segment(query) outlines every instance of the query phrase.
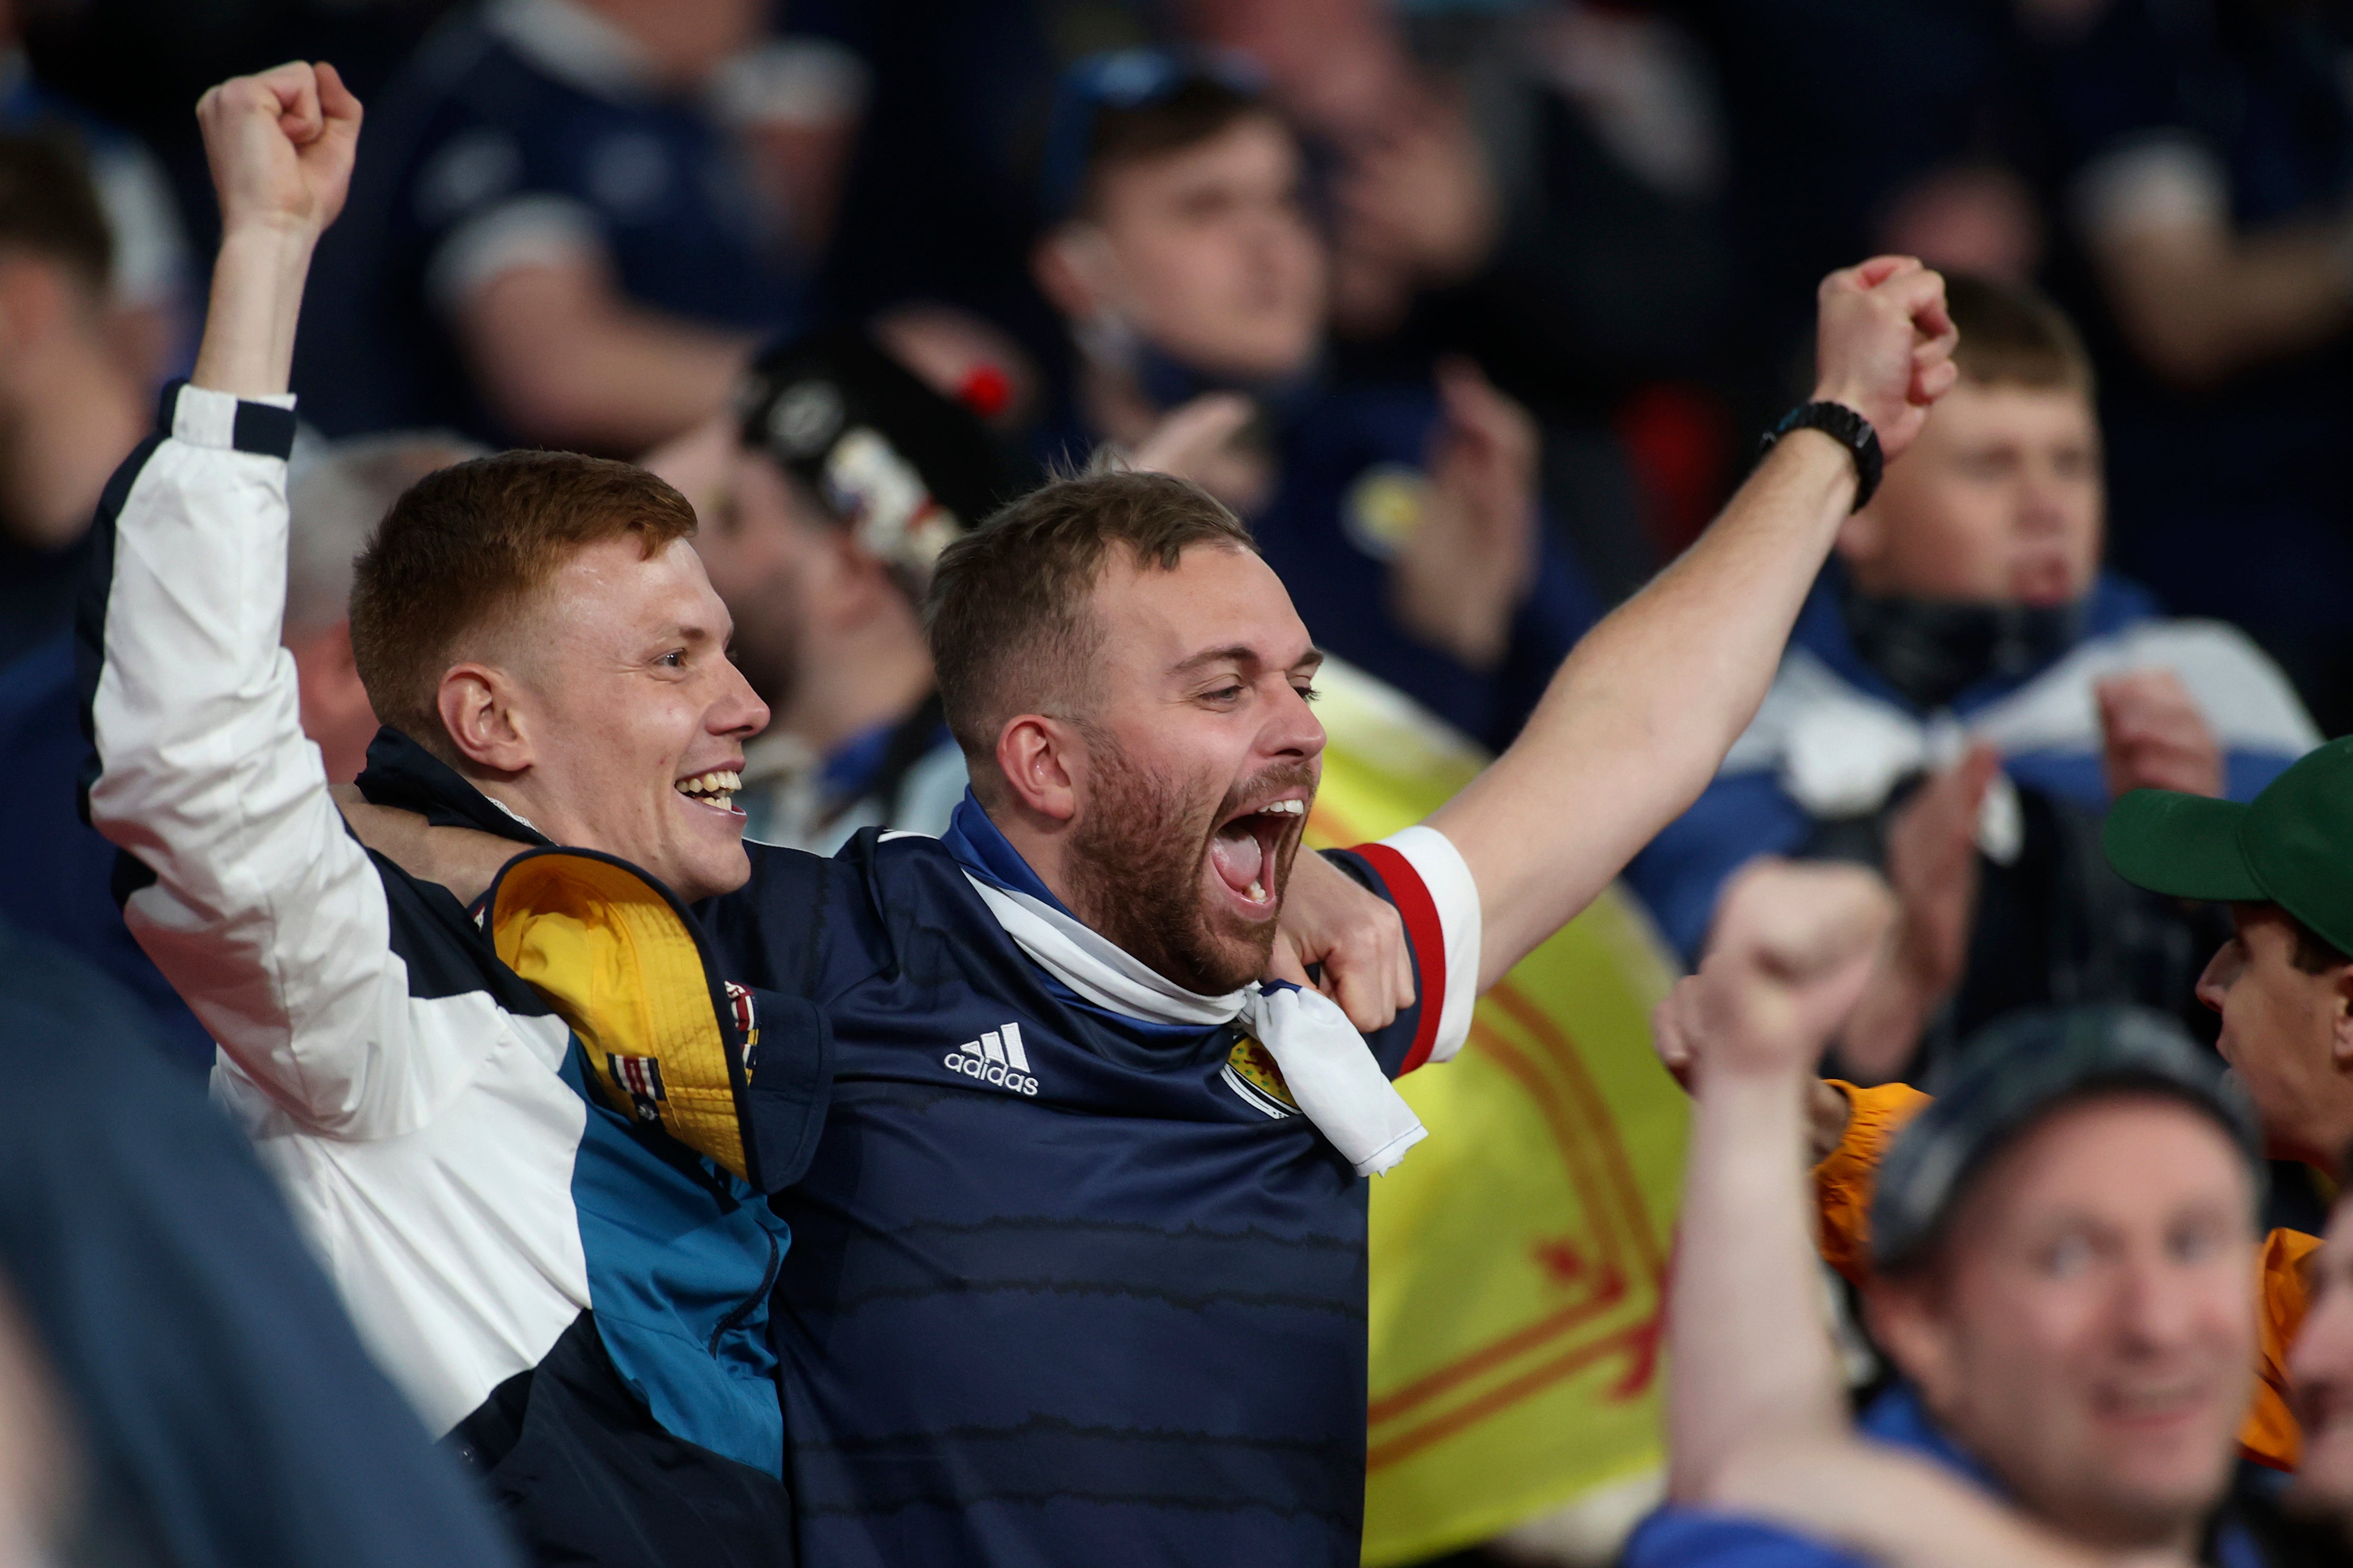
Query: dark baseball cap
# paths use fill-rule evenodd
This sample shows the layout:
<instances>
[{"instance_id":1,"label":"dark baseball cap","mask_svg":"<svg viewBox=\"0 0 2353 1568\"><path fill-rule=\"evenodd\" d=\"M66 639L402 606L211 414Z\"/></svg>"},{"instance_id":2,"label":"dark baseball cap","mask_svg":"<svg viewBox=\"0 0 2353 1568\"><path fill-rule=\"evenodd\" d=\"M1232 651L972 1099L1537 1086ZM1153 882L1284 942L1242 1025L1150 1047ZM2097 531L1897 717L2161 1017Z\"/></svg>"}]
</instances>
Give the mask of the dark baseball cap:
<instances>
[{"instance_id":1,"label":"dark baseball cap","mask_svg":"<svg viewBox=\"0 0 2353 1568\"><path fill-rule=\"evenodd\" d=\"M1900 1131L1880 1166L1871 1212L1872 1264L1882 1273L1898 1270L1926 1257L1961 1199L1991 1160L2043 1116L2067 1104L2105 1092L2147 1092L2170 1096L2211 1117L2242 1150L2261 1194L2265 1176L2261 1131L2253 1107L2213 1054L2199 1047L2174 1019L2144 1007L2110 1005L2026 1010L2008 1016L1971 1037L1934 1100Z\"/></svg>"},{"instance_id":2,"label":"dark baseball cap","mask_svg":"<svg viewBox=\"0 0 2353 1568\"><path fill-rule=\"evenodd\" d=\"M976 413L923 383L860 330L834 327L787 338L772 345L754 363L738 389L736 410L742 443L767 454L801 480L870 552L920 584L941 549L1026 488L1025 479Z\"/></svg>"},{"instance_id":3,"label":"dark baseball cap","mask_svg":"<svg viewBox=\"0 0 2353 1568\"><path fill-rule=\"evenodd\" d=\"M2292 764L2247 804L2156 789L2135 789L2115 802L2103 829L2104 848L2112 866L2127 881L2156 893L2200 900L2277 905L2341 952L2353 952L2353 736L2323 744Z\"/></svg>"},{"instance_id":4,"label":"dark baseball cap","mask_svg":"<svg viewBox=\"0 0 2353 1568\"><path fill-rule=\"evenodd\" d=\"M1244 98L1260 99L1266 88L1265 73L1246 57L1229 52L1198 47L1171 48L1142 47L1094 54L1076 61L1059 79L1040 164L1039 199L1042 215L1050 222L1067 218L1079 205L1093 158L1098 123L1104 110L1134 110L1163 103L1194 83L1209 82Z\"/></svg>"}]
</instances>

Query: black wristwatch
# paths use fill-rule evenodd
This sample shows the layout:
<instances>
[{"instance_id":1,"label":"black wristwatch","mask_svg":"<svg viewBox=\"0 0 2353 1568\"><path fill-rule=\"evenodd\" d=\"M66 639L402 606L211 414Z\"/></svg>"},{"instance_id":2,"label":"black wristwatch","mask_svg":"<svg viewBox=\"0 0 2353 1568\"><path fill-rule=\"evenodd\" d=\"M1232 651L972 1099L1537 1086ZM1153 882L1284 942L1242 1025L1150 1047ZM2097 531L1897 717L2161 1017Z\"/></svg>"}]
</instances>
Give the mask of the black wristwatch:
<instances>
[{"instance_id":1,"label":"black wristwatch","mask_svg":"<svg viewBox=\"0 0 2353 1568\"><path fill-rule=\"evenodd\" d=\"M1783 437L1799 428L1813 428L1831 437L1848 448L1856 465L1858 486L1852 510L1858 511L1871 500L1882 479L1884 458L1875 429L1862 414L1836 402L1815 401L1795 408L1764 437L1760 451L1767 451Z\"/></svg>"}]
</instances>

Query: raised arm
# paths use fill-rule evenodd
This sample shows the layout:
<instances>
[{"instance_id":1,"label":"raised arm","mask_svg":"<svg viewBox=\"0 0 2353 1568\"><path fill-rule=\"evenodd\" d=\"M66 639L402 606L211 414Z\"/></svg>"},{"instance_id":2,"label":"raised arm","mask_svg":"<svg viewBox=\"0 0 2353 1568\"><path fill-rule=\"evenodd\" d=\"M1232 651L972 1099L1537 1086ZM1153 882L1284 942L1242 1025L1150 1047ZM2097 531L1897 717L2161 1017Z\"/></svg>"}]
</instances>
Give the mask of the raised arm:
<instances>
[{"instance_id":1,"label":"raised arm","mask_svg":"<svg viewBox=\"0 0 2353 1568\"><path fill-rule=\"evenodd\" d=\"M1860 996L1892 922L1893 904L1874 875L1855 867L1782 864L1760 867L1728 894L1709 959L1660 1010L1660 1028L1690 1060L1696 1096L1669 1319L1671 1496L1676 1501L1764 1517L1902 1568L2044 1568L2141 1560L2105 1557L2063 1543L1969 1484L1918 1458L1856 1437L1845 1412L1807 1218L1811 1203L1804 1173L1812 1062Z\"/></svg>"},{"instance_id":2,"label":"raised arm","mask_svg":"<svg viewBox=\"0 0 2353 1568\"><path fill-rule=\"evenodd\" d=\"M1696 799L1763 700L1797 615L1857 493L1855 458L1830 436L1800 428L1775 447L1704 537L1641 593L1596 627L1567 658L1515 743L1430 820L1463 856L1481 891L1482 988L1584 908L1650 838ZM1816 400L1843 404L1872 422L1887 458L1900 455L1956 374L1941 278L1911 259L1883 258L1831 276L1820 289Z\"/></svg>"},{"instance_id":3,"label":"raised arm","mask_svg":"<svg viewBox=\"0 0 2353 1568\"><path fill-rule=\"evenodd\" d=\"M135 861L126 921L244 1075L285 1112L307 1126L356 1137L400 1130L431 1097L436 1057L412 1036L406 965L392 951L386 885L334 810L317 751L301 732L294 668L280 643L287 544L285 461L294 430L286 375L311 248L344 197L361 110L330 68L294 64L214 89L197 109L222 206L223 237L195 384L174 392L158 435L132 456L109 487L96 529L103 573L81 620L88 712L98 767L87 796L90 821Z\"/></svg>"}]
</instances>

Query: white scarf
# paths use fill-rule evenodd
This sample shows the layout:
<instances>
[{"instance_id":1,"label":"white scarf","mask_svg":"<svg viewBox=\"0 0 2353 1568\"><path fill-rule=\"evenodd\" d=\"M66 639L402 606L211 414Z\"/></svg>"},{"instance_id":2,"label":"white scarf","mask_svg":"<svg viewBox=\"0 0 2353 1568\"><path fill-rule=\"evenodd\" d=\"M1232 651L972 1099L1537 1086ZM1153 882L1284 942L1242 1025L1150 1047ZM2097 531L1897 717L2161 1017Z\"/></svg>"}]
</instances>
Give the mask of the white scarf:
<instances>
[{"instance_id":1,"label":"white scarf","mask_svg":"<svg viewBox=\"0 0 2353 1568\"><path fill-rule=\"evenodd\" d=\"M966 872L970 884L1027 955L1083 999L1114 1012L1154 1022L1213 1026L1240 1020L1271 1055L1297 1106L1361 1176L1379 1173L1397 1164L1409 1147L1427 1136L1426 1129L1384 1074L1364 1039L1335 1003L1319 993L1285 985L1268 990L1256 983L1220 996L1201 995L1176 986L1074 918L1034 896L997 887Z\"/></svg>"}]
</instances>

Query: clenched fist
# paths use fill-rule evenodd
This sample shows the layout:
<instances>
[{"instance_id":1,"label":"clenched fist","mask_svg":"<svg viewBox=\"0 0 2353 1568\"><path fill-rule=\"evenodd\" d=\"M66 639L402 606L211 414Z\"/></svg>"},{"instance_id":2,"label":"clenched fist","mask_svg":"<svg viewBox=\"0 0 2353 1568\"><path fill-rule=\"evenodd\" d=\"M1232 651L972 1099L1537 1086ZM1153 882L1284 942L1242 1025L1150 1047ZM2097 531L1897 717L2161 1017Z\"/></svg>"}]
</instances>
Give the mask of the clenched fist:
<instances>
[{"instance_id":1,"label":"clenched fist","mask_svg":"<svg viewBox=\"0 0 2353 1568\"><path fill-rule=\"evenodd\" d=\"M295 61L253 76L232 79L206 91L195 108L221 211L224 235L259 226L313 238L333 222L345 199L359 133L362 108L331 65Z\"/></svg>"},{"instance_id":2,"label":"clenched fist","mask_svg":"<svg viewBox=\"0 0 2353 1568\"><path fill-rule=\"evenodd\" d=\"M1829 275L1819 289L1816 400L1840 403L1861 413L1875 428L1884 458L1894 460L1916 436L1930 406L1954 384L1959 372L1951 360L1958 335L1947 311L1943 277L1910 258L1882 257Z\"/></svg>"}]
</instances>

